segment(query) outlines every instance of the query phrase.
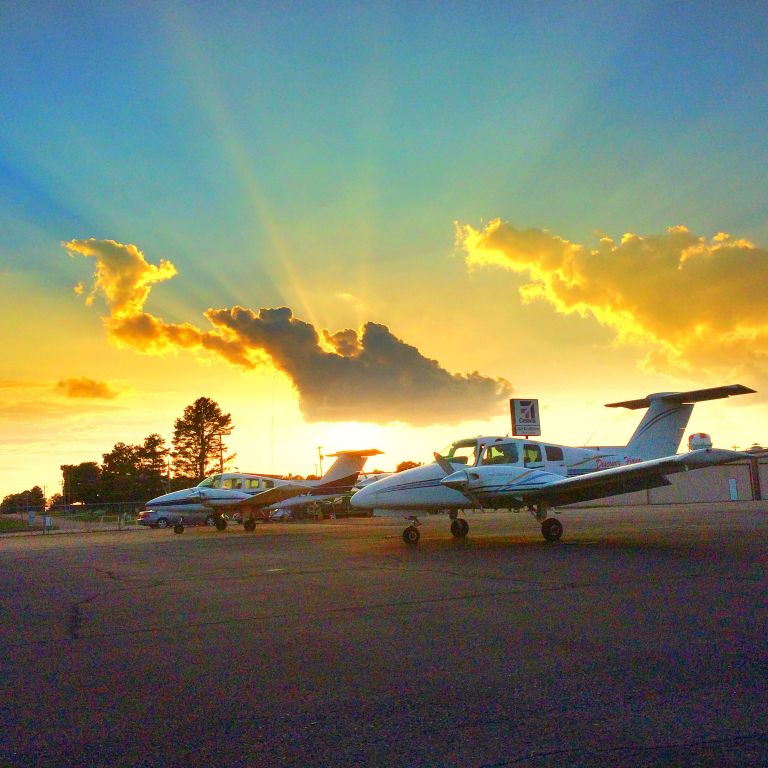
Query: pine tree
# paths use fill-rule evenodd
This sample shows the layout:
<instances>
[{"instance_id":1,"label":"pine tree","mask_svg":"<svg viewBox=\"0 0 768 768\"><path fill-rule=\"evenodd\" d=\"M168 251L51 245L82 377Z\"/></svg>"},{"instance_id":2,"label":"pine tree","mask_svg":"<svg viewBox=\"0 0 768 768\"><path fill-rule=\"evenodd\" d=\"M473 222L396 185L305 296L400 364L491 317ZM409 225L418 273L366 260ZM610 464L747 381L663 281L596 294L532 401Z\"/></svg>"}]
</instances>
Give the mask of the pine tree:
<instances>
[{"instance_id":1,"label":"pine tree","mask_svg":"<svg viewBox=\"0 0 768 768\"><path fill-rule=\"evenodd\" d=\"M198 482L215 470L223 470L236 454L226 455L223 437L232 433L231 415L223 413L219 405L209 398L201 397L185 408L183 416L175 421L174 428L172 457L174 474L192 478Z\"/></svg>"}]
</instances>

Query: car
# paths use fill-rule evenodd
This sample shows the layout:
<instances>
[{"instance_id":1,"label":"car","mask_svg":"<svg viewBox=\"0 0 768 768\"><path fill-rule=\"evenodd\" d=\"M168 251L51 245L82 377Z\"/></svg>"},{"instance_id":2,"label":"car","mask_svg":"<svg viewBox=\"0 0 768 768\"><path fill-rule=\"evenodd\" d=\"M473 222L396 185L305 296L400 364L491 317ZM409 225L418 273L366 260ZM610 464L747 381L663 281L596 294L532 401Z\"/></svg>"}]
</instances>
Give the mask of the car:
<instances>
[{"instance_id":1,"label":"car","mask_svg":"<svg viewBox=\"0 0 768 768\"><path fill-rule=\"evenodd\" d=\"M219 519L227 520L227 515L218 514L209 510L200 512L174 512L166 510L155 510L145 509L140 512L137 519L139 525L162 529L182 523L184 526L203 525L214 527Z\"/></svg>"}]
</instances>

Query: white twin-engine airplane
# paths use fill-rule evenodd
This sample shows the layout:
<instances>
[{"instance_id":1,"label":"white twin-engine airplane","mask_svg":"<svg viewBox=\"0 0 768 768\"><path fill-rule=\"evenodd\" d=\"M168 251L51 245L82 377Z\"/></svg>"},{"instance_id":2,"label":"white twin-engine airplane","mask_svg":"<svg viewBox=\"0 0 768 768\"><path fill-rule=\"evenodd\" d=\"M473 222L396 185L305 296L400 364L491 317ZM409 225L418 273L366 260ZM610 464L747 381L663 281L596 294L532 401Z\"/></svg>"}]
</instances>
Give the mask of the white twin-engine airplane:
<instances>
[{"instance_id":1,"label":"white twin-engine airplane","mask_svg":"<svg viewBox=\"0 0 768 768\"><path fill-rule=\"evenodd\" d=\"M290 480L268 475L235 472L218 474L208 477L195 487L172 492L148 501L145 506L157 512L166 511L175 519L184 514L209 513L206 521L216 525L219 530L224 530L227 524L222 512L240 512L246 530L254 531L256 518L267 518L268 510L279 504L283 508L293 508L332 499L351 491L357 482L359 474L369 456L378 455L381 451L374 449L360 450L344 450L327 456L337 459L320 480Z\"/></svg>"},{"instance_id":2,"label":"white twin-engine airplane","mask_svg":"<svg viewBox=\"0 0 768 768\"><path fill-rule=\"evenodd\" d=\"M607 407L648 408L626 447L567 447L526 438L480 437L453 442L443 455L435 454L435 463L407 470L375 482L356 492L351 499L352 506L374 510L374 515L401 516L412 521L402 534L406 543L415 545L419 539L417 512L447 511L451 520L451 533L458 538L467 536L469 524L458 515L459 510L470 508L506 508L516 512L527 506L541 526L542 534L547 541L558 541L562 535L563 526L557 518L550 516L554 507L628 492L669 485L668 475L744 458L744 453L712 448L708 438L692 441L688 453L676 454L695 402L755 392L739 384L692 391L652 394L642 399L607 404Z\"/></svg>"}]
</instances>

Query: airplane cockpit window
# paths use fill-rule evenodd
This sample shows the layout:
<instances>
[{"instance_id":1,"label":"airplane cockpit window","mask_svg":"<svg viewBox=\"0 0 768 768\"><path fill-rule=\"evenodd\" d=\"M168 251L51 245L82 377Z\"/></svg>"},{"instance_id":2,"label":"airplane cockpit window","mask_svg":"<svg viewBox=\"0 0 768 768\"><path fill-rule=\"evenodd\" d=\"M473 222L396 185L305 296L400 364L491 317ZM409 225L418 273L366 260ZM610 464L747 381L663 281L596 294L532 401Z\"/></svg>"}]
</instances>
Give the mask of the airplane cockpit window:
<instances>
[{"instance_id":1,"label":"airplane cockpit window","mask_svg":"<svg viewBox=\"0 0 768 768\"><path fill-rule=\"evenodd\" d=\"M526 466L543 462L541 446L537 444L525 444L524 449L524 462Z\"/></svg>"},{"instance_id":2,"label":"airplane cockpit window","mask_svg":"<svg viewBox=\"0 0 768 768\"><path fill-rule=\"evenodd\" d=\"M266 489L273 488L274 486L274 482L270 480L265 480L264 482L264 486Z\"/></svg>"},{"instance_id":3,"label":"airplane cockpit window","mask_svg":"<svg viewBox=\"0 0 768 768\"><path fill-rule=\"evenodd\" d=\"M214 475L205 479L198 484L198 487L211 488L221 488L221 475Z\"/></svg>"},{"instance_id":4,"label":"airplane cockpit window","mask_svg":"<svg viewBox=\"0 0 768 768\"><path fill-rule=\"evenodd\" d=\"M231 477L223 480L221 486L222 488L230 490L240 490L242 487L242 479L237 477Z\"/></svg>"},{"instance_id":5,"label":"airplane cockpit window","mask_svg":"<svg viewBox=\"0 0 768 768\"><path fill-rule=\"evenodd\" d=\"M460 463L472 466L476 463L477 439L456 441L439 453L451 463Z\"/></svg>"},{"instance_id":6,"label":"airplane cockpit window","mask_svg":"<svg viewBox=\"0 0 768 768\"><path fill-rule=\"evenodd\" d=\"M260 485L260 480L257 478L246 478L246 490L255 490L259 489Z\"/></svg>"},{"instance_id":7,"label":"airplane cockpit window","mask_svg":"<svg viewBox=\"0 0 768 768\"><path fill-rule=\"evenodd\" d=\"M505 444L493 444L486 447L481 463L484 465L507 464L513 464L518 462L519 458L517 447L514 443L507 443Z\"/></svg>"},{"instance_id":8,"label":"airplane cockpit window","mask_svg":"<svg viewBox=\"0 0 768 768\"><path fill-rule=\"evenodd\" d=\"M546 457L548 461L560 462L564 461L564 456L562 448L558 446L553 446L547 445L545 447L546 453Z\"/></svg>"}]
</instances>

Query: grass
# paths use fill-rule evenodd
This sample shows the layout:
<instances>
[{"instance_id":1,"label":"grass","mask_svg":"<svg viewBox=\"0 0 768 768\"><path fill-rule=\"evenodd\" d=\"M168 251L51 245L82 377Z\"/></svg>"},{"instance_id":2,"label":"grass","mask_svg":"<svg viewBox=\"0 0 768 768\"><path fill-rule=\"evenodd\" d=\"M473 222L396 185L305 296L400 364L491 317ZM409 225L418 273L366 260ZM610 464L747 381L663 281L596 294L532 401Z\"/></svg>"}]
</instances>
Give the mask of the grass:
<instances>
[{"instance_id":1,"label":"grass","mask_svg":"<svg viewBox=\"0 0 768 768\"><path fill-rule=\"evenodd\" d=\"M26 522L14 517L2 515L0 518L0 533L20 532L24 532L32 530L42 530L42 519L39 525L35 525L31 529Z\"/></svg>"}]
</instances>

